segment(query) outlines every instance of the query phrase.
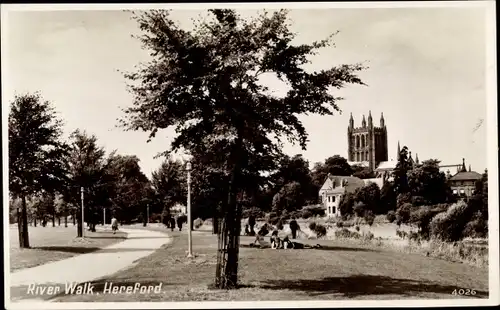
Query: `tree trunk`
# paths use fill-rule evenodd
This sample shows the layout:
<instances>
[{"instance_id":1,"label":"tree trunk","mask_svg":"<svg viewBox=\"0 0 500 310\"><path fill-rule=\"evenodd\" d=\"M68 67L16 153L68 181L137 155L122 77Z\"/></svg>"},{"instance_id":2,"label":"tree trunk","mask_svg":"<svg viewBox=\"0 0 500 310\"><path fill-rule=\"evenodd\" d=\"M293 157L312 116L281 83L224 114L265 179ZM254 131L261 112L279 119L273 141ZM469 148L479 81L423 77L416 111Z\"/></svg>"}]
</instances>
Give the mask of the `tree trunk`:
<instances>
[{"instance_id":1,"label":"tree trunk","mask_svg":"<svg viewBox=\"0 0 500 310\"><path fill-rule=\"evenodd\" d=\"M213 216L212 224L213 224L212 234L218 234L219 228L219 223L218 218L217 216Z\"/></svg>"},{"instance_id":2,"label":"tree trunk","mask_svg":"<svg viewBox=\"0 0 500 310\"><path fill-rule=\"evenodd\" d=\"M223 204L223 216L222 220L219 224L218 235L218 248L215 287L221 289L232 289L237 288L237 280L239 245L239 240L241 229L240 213L236 199L236 195L238 191L240 168L241 164L238 156L241 148L242 139L238 138L236 142L234 154L231 154L231 170L227 204Z\"/></svg>"},{"instance_id":3,"label":"tree trunk","mask_svg":"<svg viewBox=\"0 0 500 310\"><path fill-rule=\"evenodd\" d=\"M23 194L21 198L22 198L22 205L21 216L20 221L18 221L19 236L19 240L20 248L30 248L28 230L27 208L26 203L26 198L24 194Z\"/></svg>"},{"instance_id":4,"label":"tree trunk","mask_svg":"<svg viewBox=\"0 0 500 310\"><path fill-rule=\"evenodd\" d=\"M58 226L62 225L61 224L61 218L59 215L58 220Z\"/></svg>"},{"instance_id":5,"label":"tree trunk","mask_svg":"<svg viewBox=\"0 0 500 310\"><path fill-rule=\"evenodd\" d=\"M37 227L37 218L35 214L33 217L33 221L34 227Z\"/></svg>"},{"instance_id":6,"label":"tree trunk","mask_svg":"<svg viewBox=\"0 0 500 310\"><path fill-rule=\"evenodd\" d=\"M54 228L55 226L55 217L56 219L55 211L52 215L52 222Z\"/></svg>"},{"instance_id":7,"label":"tree trunk","mask_svg":"<svg viewBox=\"0 0 500 310\"><path fill-rule=\"evenodd\" d=\"M64 221L65 227L68 227L68 222L67 215L65 212Z\"/></svg>"},{"instance_id":8,"label":"tree trunk","mask_svg":"<svg viewBox=\"0 0 500 310\"><path fill-rule=\"evenodd\" d=\"M74 225L75 227L76 223L76 214L74 210L72 213L73 226Z\"/></svg>"}]
</instances>

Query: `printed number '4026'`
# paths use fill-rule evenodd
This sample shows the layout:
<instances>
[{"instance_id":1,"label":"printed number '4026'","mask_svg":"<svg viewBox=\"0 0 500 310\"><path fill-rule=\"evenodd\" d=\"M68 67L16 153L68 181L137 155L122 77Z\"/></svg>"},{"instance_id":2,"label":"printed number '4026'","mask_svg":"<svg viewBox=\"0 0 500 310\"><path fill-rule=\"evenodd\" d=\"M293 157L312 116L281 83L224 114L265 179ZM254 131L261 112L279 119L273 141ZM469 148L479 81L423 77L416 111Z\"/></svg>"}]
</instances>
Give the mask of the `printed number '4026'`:
<instances>
[{"instance_id":1,"label":"printed number '4026'","mask_svg":"<svg viewBox=\"0 0 500 310\"><path fill-rule=\"evenodd\" d=\"M469 296L471 296L476 295L476 291L471 289L455 289L454 291L453 289L452 295Z\"/></svg>"}]
</instances>

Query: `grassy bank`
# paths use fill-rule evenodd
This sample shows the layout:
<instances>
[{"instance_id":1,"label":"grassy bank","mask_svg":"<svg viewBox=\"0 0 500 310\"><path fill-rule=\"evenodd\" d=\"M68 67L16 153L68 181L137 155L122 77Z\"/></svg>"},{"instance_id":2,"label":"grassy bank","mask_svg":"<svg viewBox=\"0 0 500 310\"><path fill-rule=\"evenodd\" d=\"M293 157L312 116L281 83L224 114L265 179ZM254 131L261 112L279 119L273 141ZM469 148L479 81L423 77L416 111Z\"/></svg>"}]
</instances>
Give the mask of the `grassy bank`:
<instances>
[{"instance_id":1,"label":"grassy bank","mask_svg":"<svg viewBox=\"0 0 500 310\"><path fill-rule=\"evenodd\" d=\"M485 298L488 294L487 270L473 267L464 269L462 265L412 254L393 252L367 245L355 245L329 240L305 240L304 243L314 244L318 243L322 245L322 249L290 250L280 250L252 248L248 246L254 239L250 237L241 237L239 269L240 289L231 291L209 289L214 280L216 260L217 237L206 232L193 232L193 248L197 258L190 260L186 259L187 237L185 233L176 231L172 235L174 239L172 243L164 246L151 255L140 260L134 266L94 283L97 292L102 291L105 282L112 282L118 285L134 285L137 281L144 285L157 285L162 282L162 289L161 293L137 294L121 294L77 295L58 296L55 300L64 302L83 301L113 302L128 301L189 301L276 300L348 299L450 298L458 298L452 295L453 289L470 288L476 291L476 298Z\"/></svg>"}]
</instances>

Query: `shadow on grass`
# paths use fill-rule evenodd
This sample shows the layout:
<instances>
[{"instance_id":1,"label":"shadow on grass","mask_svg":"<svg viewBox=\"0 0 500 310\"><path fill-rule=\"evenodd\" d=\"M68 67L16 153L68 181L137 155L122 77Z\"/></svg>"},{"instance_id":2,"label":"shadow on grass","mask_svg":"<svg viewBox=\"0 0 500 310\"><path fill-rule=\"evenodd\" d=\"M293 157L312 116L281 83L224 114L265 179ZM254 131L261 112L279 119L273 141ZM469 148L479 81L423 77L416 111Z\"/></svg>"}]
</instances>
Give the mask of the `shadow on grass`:
<instances>
[{"instance_id":1,"label":"shadow on grass","mask_svg":"<svg viewBox=\"0 0 500 310\"><path fill-rule=\"evenodd\" d=\"M116 253L125 252L148 251L155 251L158 249L146 248L106 248L88 247L66 246L43 246L34 248L33 249L48 251L62 252L82 254L90 253L94 252L103 253Z\"/></svg>"},{"instance_id":2,"label":"shadow on grass","mask_svg":"<svg viewBox=\"0 0 500 310\"><path fill-rule=\"evenodd\" d=\"M112 239L123 240L128 239L127 237L123 236L87 236L84 238L93 239Z\"/></svg>"},{"instance_id":3,"label":"shadow on grass","mask_svg":"<svg viewBox=\"0 0 500 310\"><path fill-rule=\"evenodd\" d=\"M322 245L321 247L313 248L288 249L284 250L285 249L281 249L277 250L286 251L295 251L306 250L311 251L315 250L324 251L342 251L363 252L379 252L379 251L371 249L363 248L345 247L333 246L326 246ZM261 246L259 245L254 245L252 246L248 244L240 244L240 248L267 249L271 248L270 244Z\"/></svg>"},{"instance_id":4,"label":"shadow on grass","mask_svg":"<svg viewBox=\"0 0 500 310\"><path fill-rule=\"evenodd\" d=\"M315 296L331 294L340 294L348 298L370 295L393 295L417 296L423 293L429 293L448 294L453 298L452 292L460 287L452 286L442 285L420 281L403 279L397 279L384 276L362 275L345 277L330 277L321 279L307 280L273 280L263 281L259 287L263 289L280 290L286 289L294 291L301 291L307 293L311 296ZM488 298L488 292L476 290L475 296L463 296L471 298Z\"/></svg>"},{"instance_id":5,"label":"shadow on grass","mask_svg":"<svg viewBox=\"0 0 500 310\"><path fill-rule=\"evenodd\" d=\"M94 252L100 250L100 248L96 247L87 247L67 246L40 246L36 247L32 247L32 249L39 250L47 251L62 252L81 254L84 254Z\"/></svg>"}]
</instances>

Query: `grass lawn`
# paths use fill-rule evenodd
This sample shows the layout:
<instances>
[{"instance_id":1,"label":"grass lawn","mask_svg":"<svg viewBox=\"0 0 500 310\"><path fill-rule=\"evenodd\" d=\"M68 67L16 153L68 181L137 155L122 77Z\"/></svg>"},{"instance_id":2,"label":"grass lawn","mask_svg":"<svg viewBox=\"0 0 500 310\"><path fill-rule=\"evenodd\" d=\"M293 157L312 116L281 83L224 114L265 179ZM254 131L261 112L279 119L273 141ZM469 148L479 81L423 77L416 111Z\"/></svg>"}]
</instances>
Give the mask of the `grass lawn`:
<instances>
[{"instance_id":1,"label":"grass lawn","mask_svg":"<svg viewBox=\"0 0 500 310\"><path fill-rule=\"evenodd\" d=\"M478 268L427 257L343 244L339 241L323 240L300 241L306 243L323 245L323 249L281 250L250 248L248 244L254 240L250 237L241 237L239 272L240 289L230 291L210 289L215 273L217 242L216 236L204 231L193 233L193 249L197 257L192 260L186 260L187 238L186 232L171 232L163 228L152 228L168 232L173 238L173 243L164 246L149 256L139 260L134 266L103 279L92 282L95 286L94 292L102 292L97 295L61 295L54 297L52 301L67 302L94 301L99 302L142 301L228 301L235 300L248 301L271 300L383 299L422 298L458 298L451 293L456 289L475 289L477 298L488 298L488 268ZM111 282L115 285L133 285L138 282L142 285L157 285L162 282L161 293L133 294L103 294L102 290L105 284Z\"/></svg>"},{"instance_id":2,"label":"grass lawn","mask_svg":"<svg viewBox=\"0 0 500 310\"><path fill-rule=\"evenodd\" d=\"M80 254L92 252L109 245L124 240L127 234L119 231L114 236L111 231L98 231L94 233L89 231L85 231L85 240L76 237L77 232L76 227L71 224L67 227L61 226L52 227L50 224L45 227L40 226L34 227L30 226L28 229L31 249L21 249L19 246L18 231L17 226L10 225L10 263L11 271L38 266L53 261L65 259Z\"/></svg>"}]
</instances>

